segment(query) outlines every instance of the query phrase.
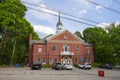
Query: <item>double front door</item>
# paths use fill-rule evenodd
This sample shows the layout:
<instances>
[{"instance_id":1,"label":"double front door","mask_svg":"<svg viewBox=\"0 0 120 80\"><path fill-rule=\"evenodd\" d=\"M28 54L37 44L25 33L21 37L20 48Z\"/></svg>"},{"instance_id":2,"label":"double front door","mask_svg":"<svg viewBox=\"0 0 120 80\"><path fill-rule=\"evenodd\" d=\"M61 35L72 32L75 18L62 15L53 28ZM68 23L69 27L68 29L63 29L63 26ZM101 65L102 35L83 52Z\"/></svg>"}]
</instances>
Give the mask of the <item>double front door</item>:
<instances>
[{"instance_id":1,"label":"double front door","mask_svg":"<svg viewBox=\"0 0 120 80\"><path fill-rule=\"evenodd\" d=\"M70 57L66 56L62 58L62 64L72 64L72 59Z\"/></svg>"}]
</instances>

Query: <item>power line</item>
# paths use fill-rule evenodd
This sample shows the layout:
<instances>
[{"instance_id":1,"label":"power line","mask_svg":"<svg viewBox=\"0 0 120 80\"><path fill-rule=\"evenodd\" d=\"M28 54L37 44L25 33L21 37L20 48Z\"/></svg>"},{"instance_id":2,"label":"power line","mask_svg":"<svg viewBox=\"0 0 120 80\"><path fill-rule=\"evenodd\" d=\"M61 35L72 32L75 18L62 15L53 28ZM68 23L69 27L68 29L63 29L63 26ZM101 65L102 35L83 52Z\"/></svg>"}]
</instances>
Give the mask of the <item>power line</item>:
<instances>
[{"instance_id":1,"label":"power line","mask_svg":"<svg viewBox=\"0 0 120 80\"><path fill-rule=\"evenodd\" d=\"M86 19L75 16L64 12L62 12L58 10L53 9L40 6L30 3L23 1L22 2L24 3L35 6L39 7L53 11L62 13L62 14L76 18L87 21L98 24L101 24L99 23L98 22ZM104 24L104 26L105 26L105 25Z\"/></svg>"},{"instance_id":2,"label":"power line","mask_svg":"<svg viewBox=\"0 0 120 80\"><path fill-rule=\"evenodd\" d=\"M84 0L92 4L97 5L98 5L111 11L116 13L120 14L120 11L118 11L114 9L112 9L110 8L97 3L89 0Z\"/></svg>"},{"instance_id":3,"label":"power line","mask_svg":"<svg viewBox=\"0 0 120 80\"><path fill-rule=\"evenodd\" d=\"M119 5L120 3L120 2L116 0L112 0L118 3Z\"/></svg>"},{"instance_id":4,"label":"power line","mask_svg":"<svg viewBox=\"0 0 120 80\"><path fill-rule=\"evenodd\" d=\"M61 18L62 18L76 22L80 23L91 26L97 26L92 24L91 24L80 21L66 17L61 16ZM58 15L51 13L40 10L29 7L27 7L27 8L37 11L49 14L54 16L58 16Z\"/></svg>"}]
</instances>

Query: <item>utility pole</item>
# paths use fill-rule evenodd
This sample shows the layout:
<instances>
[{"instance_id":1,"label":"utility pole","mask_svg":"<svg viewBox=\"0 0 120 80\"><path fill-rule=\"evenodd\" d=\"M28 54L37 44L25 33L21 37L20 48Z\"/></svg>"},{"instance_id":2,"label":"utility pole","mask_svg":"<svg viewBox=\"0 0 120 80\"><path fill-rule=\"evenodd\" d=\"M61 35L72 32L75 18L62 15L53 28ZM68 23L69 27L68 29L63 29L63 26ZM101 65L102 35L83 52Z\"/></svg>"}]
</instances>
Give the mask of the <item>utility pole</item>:
<instances>
[{"instance_id":1,"label":"utility pole","mask_svg":"<svg viewBox=\"0 0 120 80\"><path fill-rule=\"evenodd\" d=\"M16 39L13 46L13 52L12 52L10 65L11 67L13 63L13 56L15 51L16 41Z\"/></svg>"},{"instance_id":2,"label":"utility pole","mask_svg":"<svg viewBox=\"0 0 120 80\"><path fill-rule=\"evenodd\" d=\"M0 32L0 38L2 38L2 34Z\"/></svg>"},{"instance_id":3,"label":"utility pole","mask_svg":"<svg viewBox=\"0 0 120 80\"><path fill-rule=\"evenodd\" d=\"M1 40L0 45L0 49L1 51L2 43L2 34L0 32L0 38Z\"/></svg>"}]
</instances>

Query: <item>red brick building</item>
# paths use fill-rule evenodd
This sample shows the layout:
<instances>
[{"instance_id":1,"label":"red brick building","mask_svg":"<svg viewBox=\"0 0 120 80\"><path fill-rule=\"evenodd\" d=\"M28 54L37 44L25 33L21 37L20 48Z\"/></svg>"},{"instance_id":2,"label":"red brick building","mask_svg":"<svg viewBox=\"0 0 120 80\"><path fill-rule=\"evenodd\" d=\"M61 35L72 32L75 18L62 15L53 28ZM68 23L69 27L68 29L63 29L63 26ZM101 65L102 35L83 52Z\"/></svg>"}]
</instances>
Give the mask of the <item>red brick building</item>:
<instances>
[{"instance_id":1,"label":"red brick building","mask_svg":"<svg viewBox=\"0 0 120 80\"><path fill-rule=\"evenodd\" d=\"M62 26L63 26L61 22L60 21L60 17L59 15L59 20L56 26L57 28L56 34L46 36L46 37L40 40L32 40L32 35L30 35L30 39L29 50L28 64L32 64L34 62L38 61L42 64L49 65L53 64L55 62L67 63L77 64L88 62L88 63L92 63L94 62L94 58L93 53L92 45L85 43L82 39L78 37L74 34L73 34L67 30L62 30Z\"/></svg>"}]
</instances>

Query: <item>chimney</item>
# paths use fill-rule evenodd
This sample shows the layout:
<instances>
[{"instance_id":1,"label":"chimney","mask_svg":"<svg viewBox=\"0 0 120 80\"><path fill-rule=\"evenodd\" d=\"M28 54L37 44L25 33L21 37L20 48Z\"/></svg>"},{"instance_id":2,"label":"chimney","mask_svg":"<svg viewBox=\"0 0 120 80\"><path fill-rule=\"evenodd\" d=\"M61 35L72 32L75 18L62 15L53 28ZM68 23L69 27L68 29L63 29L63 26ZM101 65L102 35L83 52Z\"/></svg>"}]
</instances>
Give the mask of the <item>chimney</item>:
<instances>
[{"instance_id":1,"label":"chimney","mask_svg":"<svg viewBox=\"0 0 120 80\"><path fill-rule=\"evenodd\" d=\"M32 40L32 33L30 33L29 38L29 40Z\"/></svg>"}]
</instances>

